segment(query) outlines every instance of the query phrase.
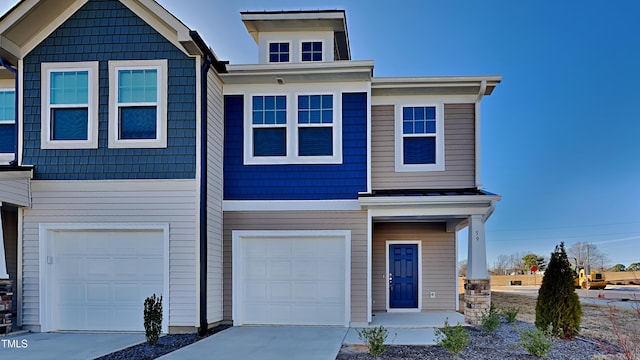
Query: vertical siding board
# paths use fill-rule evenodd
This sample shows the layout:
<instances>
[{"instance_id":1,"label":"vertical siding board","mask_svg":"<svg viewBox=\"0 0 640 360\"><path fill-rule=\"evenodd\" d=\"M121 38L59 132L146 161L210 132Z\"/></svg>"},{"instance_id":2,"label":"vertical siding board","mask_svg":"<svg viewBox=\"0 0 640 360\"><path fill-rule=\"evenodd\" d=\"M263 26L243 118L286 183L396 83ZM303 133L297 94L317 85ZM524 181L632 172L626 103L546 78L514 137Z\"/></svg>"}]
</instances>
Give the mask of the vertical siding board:
<instances>
[{"instance_id":1,"label":"vertical siding board","mask_svg":"<svg viewBox=\"0 0 640 360\"><path fill-rule=\"evenodd\" d=\"M351 230L351 322L367 322L367 213L363 211L319 211L297 212L286 211L278 212L225 212L224 221L224 242L223 246L224 272L224 320L232 320L232 230Z\"/></svg>"},{"instance_id":2,"label":"vertical siding board","mask_svg":"<svg viewBox=\"0 0 640 360\"><path fill-rule=\"evenodd\" d=\"M395 172L395 114L393 105L382 105L372 106L372 185L374 190L448 188L470 188L475 187L475 109L474 104L445 104L444 108L445 136L445 171L423 172Z\"/></svg>"},{"instance_id":3,"label":"vertical siding board","mask_svg":"<svg viewBox=\"0 0 640 360\"><path fill-rule=\"evenodd\" d=\"M357 199L359 192L366 190L367 155L366 157L367 100L366 93L342 93L342 139L343 163L328 165L318 164L302 165L243 165L243 103L248 100L239 95L225 95L225 168L224 196L225 200L315 200L338 199Z\"/></svg>"},{"instance_id":4,"label":"vertical siding board","mask_svg":"<svg viewBox=\"0 0 640 360\"><path fill-rule=\"evenodd\" d=\"M33 207L24 209L23 228L23 294L23 325L36 328L40 327L39 318L39 303L40 299L39 286L39 227L41 223L168 223L170 228L169 239L170 266L169 271L169 327L180 326L193 327L196 323L196 257L196 216L194 204L197 200L196 189L198 185L194 180L165 181L161 180L123 181L117 183L101 181L76 182L48 181L33 181Z\"/></svg>"},{"instance_id":5,"label":"vertical siding board","mask_svg":"<svg viewBox=\"0 0 640 360\"><path fill-rule=\"evenodd\" d=\"M90 0L24 58L24 124L23 131L24 137L23 164L35 165L35 179L66 180L142 179L195 179L195 146L196 142L195 105L195 60L182 52L118 1ZM145 60L149 59L168 59L168 117L167 149L109 149L107 144L109 108L108 101L108 60ZM99 61L99 124L98 149L40 150L41 101L40 67L42 62L74 62L78 61ZM114 23L121 24L114 31Z\"/></svg>"},{"instance_id":6,"label":"vertical siding board","mask_svg":"<svg viewBox=\"0 0 640 360\"><path fill-rule=\"evenodd\" d=\"M372 262L372 297L374 301L373 311L386 311L386 291L387 281L386 266L387 262L386 253L386 240L422 240L422 269L420 273L423 287L422 299L423 303L423 310L455 310L456 298L456 269L455 234L446 232L444 223L380 223L374 224L373 235ZM436 293L436 299L431 299L429 295L432 291Z\"/></svg>"},{"instance_id":7,"label":"vertical siding board","mask_svg":"<svg viewBox=\"0 0 640 360\"><path fill-rule=\"evenodd\" d=\"M208 151L207 168L207 211L208 215L207 224L207 315L209 324L223 320L223 309L222 238L222 220L223 216L222 209L223 177L223 142L224 138L223 127L223 112L222 83L212 70L207 74L208 93L207 100L207 147Z\"/></svg>"}]
</instances>

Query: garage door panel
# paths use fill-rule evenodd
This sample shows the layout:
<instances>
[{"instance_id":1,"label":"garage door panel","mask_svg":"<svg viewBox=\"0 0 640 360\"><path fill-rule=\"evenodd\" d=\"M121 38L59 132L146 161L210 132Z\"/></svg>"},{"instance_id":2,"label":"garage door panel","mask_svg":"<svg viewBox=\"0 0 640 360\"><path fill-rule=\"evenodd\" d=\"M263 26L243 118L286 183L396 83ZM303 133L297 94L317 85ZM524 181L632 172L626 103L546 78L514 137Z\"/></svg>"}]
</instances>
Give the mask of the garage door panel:
<instances>
[{"instance_id":1,"label":"garage door panel","mask_svg":"<svg viewBox=\"0 0 640 360\"><path fill-rule=\"evenodd\" d=\"M243 258L242 278L243 298L240 303L244 317L243 324L313 325L345 325L345 239L338 237L307 237L301 236L288 238L242 238L241 254Z\"/></svg>"},{"instance_id":2,"label":"garage door panel","mask_svg":"<svg viewBox=\"0 0 640 360\"><path fill-rule=\"evenodd\" d=\"M154 294L161 295L164 287L164 239L162 231L58 231L50 244L53 261L52 275L53 287L53 302L52 309L56 314L52 330L105 330L138 331L144 330L142 316L145 298Z\"/></svg>"}]
</instances>

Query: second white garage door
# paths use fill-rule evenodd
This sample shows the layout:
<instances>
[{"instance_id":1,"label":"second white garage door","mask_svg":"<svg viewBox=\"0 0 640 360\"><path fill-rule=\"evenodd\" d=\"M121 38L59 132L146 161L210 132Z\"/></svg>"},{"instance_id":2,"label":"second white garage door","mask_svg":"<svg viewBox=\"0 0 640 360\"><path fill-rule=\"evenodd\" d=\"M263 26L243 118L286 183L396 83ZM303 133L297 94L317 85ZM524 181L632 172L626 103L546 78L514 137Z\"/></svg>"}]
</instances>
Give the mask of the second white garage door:
<instances>
[{"instance_id":1,"label":"second white garage door","mask_svg":"<svg viewBox=\"0 0 640 360\"><path fill-rule=\"evenodd\" d=\"M348 315L346 311L348 297L346 276L347 272L346 252L347 236L311 236L297 235L295 236L238 236L234 241L234 286L241 287L234 292L234 308L234 324L321 325L346 325ZM235 256L238 249L240 257Z\"/></svg>"},{"instance_id":2,"label":"second white garage door","mask_svg":"<svg viewBox=\"0 0 640 360\"><path fill-rule=\"evenodd\" d=\"M143 304L145 298L154 294L163 294L164 276L164 244L162 231L53 231L50 236L50 252L46 264L51 283L50 292L51 330L94 330L139 331L143 330ZM168 307L166 295L162 304Z\"/></svg>"}]
</instances>

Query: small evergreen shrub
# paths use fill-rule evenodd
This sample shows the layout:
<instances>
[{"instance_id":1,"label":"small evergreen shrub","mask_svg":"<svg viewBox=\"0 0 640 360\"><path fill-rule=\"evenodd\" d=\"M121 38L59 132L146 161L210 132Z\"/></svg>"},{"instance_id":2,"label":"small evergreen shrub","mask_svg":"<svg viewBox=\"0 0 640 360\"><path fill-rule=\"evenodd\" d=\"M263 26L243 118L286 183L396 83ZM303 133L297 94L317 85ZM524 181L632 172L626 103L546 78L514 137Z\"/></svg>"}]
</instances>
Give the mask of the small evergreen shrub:
<instances>
[{"instance_id":1,"label":"small evergreen shrub","mask_svg":"<svg viewBox=\"0 0 640 360\"><path fill-rule=\"evenodd\" d=\"M574 287L574 274L564 248L564 243L560 243L551 254L551 257L541 284L538 294L536 306L536 317L535 324L538 329L547 329L551 324L554 334L564 339L575 337L579 332L582 314L581 306Z\"/></svg>"},{"instance_id":2,"label":"small evergreen shrub","mask_svg":"<svg viewBox=\"0 0 640 360\"><path fill-rule=\"evenodd\" d=\"M500 324L500 317L495 305L491 302L489 311L484 313L481 319L483 329L487 332L491 333L495 332L498 328Z\"/></svg>"},{"instance_id":3,"label":"small evergreen shrub","mask_svg":"<svg viewBox=\"0 0 640 360\"><path fill-rule=\"evenodd\" d=\"M376 358L382 354L386 350L388 346L384 345L384 341L388 338L388 330L381 325L376 328L369 328L360 330L356 330L361 341L366 341L369 347L369 351L370 355Z\"/></svg>"},{"instance_id":4,"label":"small evergreen shrub","mask_svg":"<svg viewBox=\"0 0 640 360\"><path fill-rule=\"evenodd\" d=\"M459 353L468 345L470 336L467 330L459 323L455 326L450 326L446 318L443 329L437 328L435 329L436 339L436 344L448 350L450 354L456 355Z\"/></svg>"},{"instance_id":5,"label":"small evergreen shrub","mask_svg":"<svg viewBox=\"0 0 640 360\"><path fill-rule=\"evenodd\" d=\"M162 328L162 295L158 299L154 293L152 296L145 299L144 306L144 325L146 338L148 343L153 346L156 344L160 336Z\"/></svg>"},{"instance_id":6,"label":"small evergreen shrub","mask_svg":"<svg viewBox=\"0 0 640 360\"><path fill-rule=\"evenodd\" d=\"M516 328L520 335L521 346L530 354L537 357L545 357L551 349L555 340L553 334L553 328L550 324L544 331L537 328L530 328L520 331Z\"/></svg>"},{"instance_id":7,"label":"small evergreen shrub","mask_svg":"<svg viewBox=\"0 0 640 360\"><path fill-rule=\"evenodd\" d=\"M515 321L520 309L517 307L508 307L503 309L502 308L502 313L505 318L507 322L512 323Z\"/></svg>"}]
</instances>

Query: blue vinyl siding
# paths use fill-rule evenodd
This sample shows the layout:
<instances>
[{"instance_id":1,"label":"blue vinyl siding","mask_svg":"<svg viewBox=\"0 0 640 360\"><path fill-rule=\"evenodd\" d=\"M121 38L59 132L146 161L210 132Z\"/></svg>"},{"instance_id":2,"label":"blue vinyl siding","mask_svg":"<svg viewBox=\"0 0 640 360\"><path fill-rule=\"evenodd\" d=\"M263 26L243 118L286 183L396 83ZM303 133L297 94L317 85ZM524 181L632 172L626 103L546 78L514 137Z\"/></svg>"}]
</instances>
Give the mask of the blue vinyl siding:
<instances>
[{"instance_id":1,"label":"blue vinyl siding","mask_svg":"<svg viewBox=\"0 0 640 360\"><path fill-rule=\"evenodd\" d=\"M14 153L15 147L15 124L0 124L0 153Z\"/></svg>"},{"instance_id":2,"label":"blue vinyl siding","mask_svg":"<svg viewBox=\"0 0 640 360\"><path fill-rule=\"evenodd\" d=\"M24 149L23 164L35 166L35 179L76 180L113 179L195 179L196 153L196 63L118 1L90 0L30 53L24 59ZM167 103L168 133L167 149L132 148L114 149L108 148L109 88L108 60L148 60L152 59L168 59L168 99ZM40 127L41 117L40 94L40 68L42 62L75 62L80 61L99 61L99 133L97 149L41 150ZM130 123L132 131L140 131L144 126Z\"/></svg>"},{"instance_id":3,"label":"blue vinyl siding","mask_svg":"<svg viewBox=\"0 0 640 360\"><path fill-rule=\"evenodd\" d=\"M252 101L240 95L225 96L225 124L224 199L229 200L318 200L341 199L357 199L359 192L366 191L367 175L367 98L366 93L342 93L342 116L343 164L275 165L243 165L243 123L244 119L243 108L244 101Z\"/></svg>"}]
</instances>

